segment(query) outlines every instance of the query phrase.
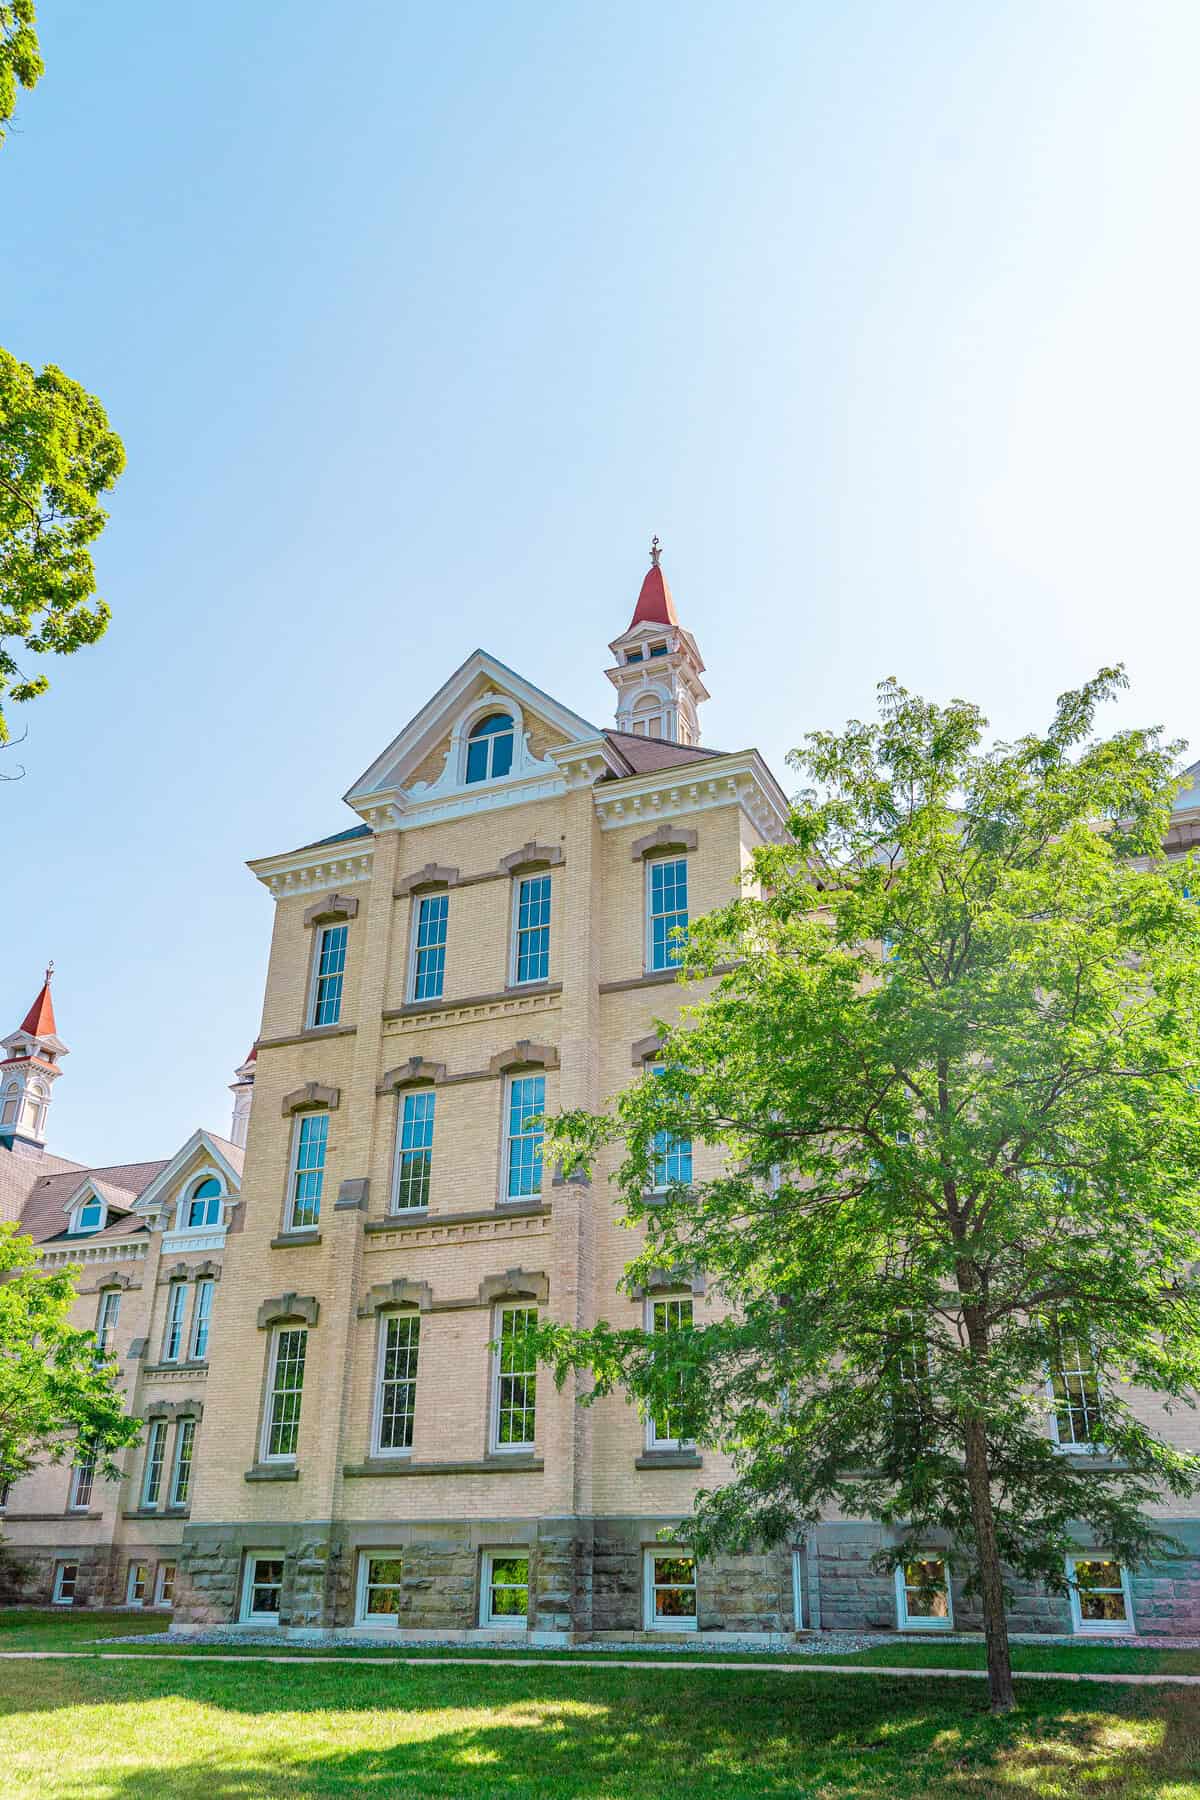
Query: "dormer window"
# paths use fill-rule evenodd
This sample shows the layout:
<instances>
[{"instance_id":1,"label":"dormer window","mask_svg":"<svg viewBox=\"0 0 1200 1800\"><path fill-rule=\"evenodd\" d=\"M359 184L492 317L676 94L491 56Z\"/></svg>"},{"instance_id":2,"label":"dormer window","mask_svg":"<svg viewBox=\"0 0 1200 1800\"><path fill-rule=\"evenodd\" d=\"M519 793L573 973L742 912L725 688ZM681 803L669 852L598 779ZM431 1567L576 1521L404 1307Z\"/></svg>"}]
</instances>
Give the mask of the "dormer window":
<instances>
[{"instance_id":1,"label":"dormer window","mask_svg":"<svg viewBox=\"0 0 1200 1800\"><path fill-rule=\"evenodd\" d=\"M514 743L514 728L512 716L504 713L489 714L472 727L468 739L465 781L469 784L500 778L508 774L512 766Z\"/></svg>"},{"instance_id":2,"label":"dormer window","mask_svg":"<svg viewBox=\"0 0 1200 1800\"><path fill-rule=\"evenodd\" d=\"M199 1182L194 1188L187 1203L186 1216L186 1229L197 1229L216 1226L221 1223L222 1207L222 1190L220 1182L211 1176Z\"/></svg>"},{"instance_id":3,"label":"dormer window","mask_svg":"<svg viewBox=\"0 0 1200 1800\"><path fill-rule=\"evenodd\" d=\"M75 1211L69 1228L76 1233L91 1233L100 1230L105 1224L107 1210L103 1202L94 1194L86 1198Z\"/></svg>"}]
</instances>

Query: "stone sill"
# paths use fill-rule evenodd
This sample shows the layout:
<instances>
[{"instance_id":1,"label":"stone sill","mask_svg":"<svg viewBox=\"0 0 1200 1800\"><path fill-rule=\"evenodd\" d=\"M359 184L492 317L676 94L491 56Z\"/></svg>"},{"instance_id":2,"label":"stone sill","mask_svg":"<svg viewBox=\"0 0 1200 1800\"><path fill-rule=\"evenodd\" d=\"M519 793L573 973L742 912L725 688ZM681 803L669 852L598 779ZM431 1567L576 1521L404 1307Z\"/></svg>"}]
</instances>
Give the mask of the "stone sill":
<instances>
[{"instance_id":1,"label":"stone sill","mask_svg":"<svg viewBox=\"0 0 1200 1800\"><path fill-rule=\"evenodd\" d=\"M98 1510L74 1510L55 1512L14 1512L6 1510L0 1513L0 1524L73 1521L86 1521L104 1518L103 1512Z\"/></svg>"},{"instance_id":2,"label":"stone sill","mask_svg":"<svg viewBox=\"0 0 1200 1800\"><path fill-rule=\"evenodd\" d=\"M190 1517L190 1507L185 1507L143 1508L126 1510L121 1513L122 1519L133 1521L167 1521L176 1522Z\"/></svg>"},{"instance_id":3,"label":"stone sill","mask_svg":"<svg viewBox=\"0 0 1200 1800\"><path fill-rule=\"evenodd\" d=\"M296 1033L269 1039L260 1040L257 1046L258 1051L280 1047L288 1047L333 1038L355 1035L356 1027L352 1025L339 1025L333 1026L311 1027Z\"/></svg>"},{"instance_id":4,"label":"stone sill","mask_svg":"<svg viewBox=\"0 0 1200 1800\"><path fill-rule=\"evenodd\" d=\"M184 1360L146 1365L142 1371L143 1378L172 1374L186 1374L207 1375L209 1364L207 1358L198 1360Z\"/></svg>"},{"instance_id":5,"label":"stone sill","mask_svg":"<svg viewBox=\"0 0 1200 1800\"><path fill-rule=\"evenodd\" d=\"M384 1218L366 1220L364 1232L370 1235L399 1231L490 1222L504 1217L523 1218L550 1216L551 1207L544 1203L505 1202L490 1208L472 1211L445 1213L432 1212L426 1209L395 1213Z\"/></svg>"},{"instance_id":6,"label":"stone sill","mask_svg":"<svg viewBox=\"0 0 1200 1800\"><path fill-rule=\"evenodd\" d=\"M408 1002L398 1008L385 1010L381 1015L384 1021L427 1016L443 1012L489 1005L496 1005L512 999L527 996L552 996L562 994L562 981L541 982L509 985L495 992L454 998L442 997L430 1000Z\"/></svg>"},{"instance_id":7,"label":"stone sill","mask_svg":"<svg viewBox=\"0 0 1200 1800\"><path fill-rule=\"evenodd\" d=\"M270 1240L270 1249L284 1249L317 1246L322 1242L320 1228L307 1228L302 1230L282 1232Z\"/></svg>"},{"instance_id":8,"label":"stone sill","mask_svg":"<svg viewBox=\"0 0 1200 1800\"><path fill-rule=\"evenodd\" d=\"M698 1453L691 1451L651 1451L642 1452L635 1460L635 1469L640 1470L667 1469L699 1469L703 1467L702 1457Z\"/></svg>"},{"instance_id":9,"label":"stone sill","mask_svg":"<svg viewBox=\"0 0 1200 1800\"><path fill-rule=\"evenodd\" d=\"M655 986L681 982L681 965L676 965L669 969L646 971L639 976L598 983L598 992L602 995L612 993L631 991ZM713 967L712 977L719 976L733 971L737 963L723 963ZM705 980L711 977L701 976L696 980ZM682 985L695 986L693 982L687 982Z\"/></svg>"},{"instance_id":10,"label":"stone sill","mask_svg":"<svg viewBox=\"0 0 1200 1800\"><path fill-rule=\"evenodd\" d=\"M539 1457L494 1455L477 1461L466 1461L422 1463L399 1457L369 1459L361 1464L343 1465L343 1478L389 1477L536 1472L544 1471L544 1460Z\"/></svg>"},{"instance_id":11,"label":"stone sill","mask_svg":"<svg viewBox=\"0 0 1200 1800\"><path fill-rule=\"evenodd\" d=\"M243 1478L247 1481L296 1481L299 1477L298 1466L293 1462L281 1462L277 1464L256 1464L246 1471Z\"/></svg>"}]
</instances>

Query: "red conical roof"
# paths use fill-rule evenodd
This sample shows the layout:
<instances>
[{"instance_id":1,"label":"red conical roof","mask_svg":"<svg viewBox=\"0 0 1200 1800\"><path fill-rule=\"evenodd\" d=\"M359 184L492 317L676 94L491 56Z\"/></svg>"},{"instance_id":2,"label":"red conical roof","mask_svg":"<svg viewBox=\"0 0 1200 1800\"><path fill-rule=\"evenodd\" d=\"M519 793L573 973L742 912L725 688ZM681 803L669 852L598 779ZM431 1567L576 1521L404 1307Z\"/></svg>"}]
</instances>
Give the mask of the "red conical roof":
<instances>
[{"instance_id":1,"label":"red conical roof","mask_svg":"<svg viewBox=\"0 0 1200 1800\"><path fill-rule=\"evenodd\" d=\"M49 1037L56 1036L56 1025L50 988L51 970L48 969L40 991L19 1029L24 1032L37 1037Z\"/></svg>"},{"instance_id":2,"label":"red conical roof","mask_svg":"<svg viewBox=\"0 0 1200 1800\"><path fill-rule=\"evenodd\" d=\"M646 574L639 595L629 630L642 623L653 623L679 625L670 589L657 560Z\"/></svg>"}]
</instances>

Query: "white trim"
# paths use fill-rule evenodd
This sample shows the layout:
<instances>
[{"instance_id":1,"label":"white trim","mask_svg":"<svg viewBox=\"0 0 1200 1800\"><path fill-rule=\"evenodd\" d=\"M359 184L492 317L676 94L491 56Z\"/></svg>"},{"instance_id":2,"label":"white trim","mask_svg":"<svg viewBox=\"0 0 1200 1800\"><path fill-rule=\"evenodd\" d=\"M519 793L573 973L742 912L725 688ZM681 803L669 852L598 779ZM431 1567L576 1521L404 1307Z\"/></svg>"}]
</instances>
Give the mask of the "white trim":
<instances>
[{"instance_id":1,"label":"white trim","mask_svg":"<svg viewBox=\"0 0 1200 1800\"><path fill-rule=\"evenodd\" d=\"M297 1196L295 1190L302 1131L306 1121L319 1117L329 1118L328 1110L322 1108L296 1114L293 1121L283 1216L284 1231L314 1230L318 1228L325 1203L325 1178L327 1173L329 1148L327 1121L325 1135L324 1154L321 1166L321 1187L316 1206L316 1217L298 1224L296 1220ZM312 1203L305 1200L306 1208Z\"/></svg>"},{"instance_id":2,"label":"white trim","mask_svg":"<svg viewBox=\"0 0 1200 1800\"><path fill-rule=\"evenodd\" d=\"M405 1556L403 1551L373 1546L359 1550L358 1554L355 1585L355 1625L368 1627L374 1630L398 1629L400 1618L396 1614L371 1613L367 1611L367 1589L369 1585L369 1570L371 1561L399 1561L403 1572ZM376 1582L375 1586L389 1586L394 1584Z\"/></svg>"},{"instance_id":3,"label":"white trim","mask_svg":"<svg viewBox=\"0 0 1200 1800\"><path fill-rule=\"evenodd\" d=\"M417 1374L413 1379L413 1424L415 1437L416 1387L419 1376L421 1346L420 1341L420 1313L411 1308L397 1308L380 1314L378 1319L371 1428L371 1453L372 1457L406 1459L412 1456L412 1446L383 1447L381 1443L382 1407L386 1350L389 1324L393 1318L414 1318L417 1326Z\"/></svg>"},{"instance_id":4,"label":"white trim","mask_svg":"<svg viewBox=\"0 0 1200 1800\"><path fill-rule=\"evenodd\" d=\"M544 1126L539 1133L517 1133L515 1139L510 1133L510 1127L513 1087L516 1082L541 1079L543 1086L543 1119L546 1102L546 1071L535 1068L506 1075L502 1088L501 1137L501 1175L498 1199L501 1205L517 1205L528 1204L543 1193L545 1181L544 1142ZM513 1142L518 1138L540 1136L542 1153L541 1176L537 1187L532 1193L514 1194L509 1191Z\"/></svg>"},{"instance_id":5,"label":"white trim","mask_svg":"<svg viewBox=\"0 0 1200 1800\"><path fill-rule=\"evenodd\" d=\"M212 1325L212 1310L215 1299L215 1279L210 1276L198 1278L195 1284L195 1294L192 1305L188 1341L188 1361L207 1361ZM201 1322L205 1327L205 1341L203 1349L198 1348L197 1339ZM208 1296L207 1314L201 1319L201 1300L206 1292Z\"/></svg>"},{"instance_id":6,"label":"white trim","mask_svg":"<svg viewBox=\"0 0 1200 1800\"><path fill-rule=\"evenodd\" d=\"M679 956L660 965L654 962L653 925L655 917L677 916L672 913L655 914L653 910L653 879L655 870L682 863L685 870L684 880L687 903L685 910L686 928L691 928L691 872L688 852L684 850L676 853L644 858L644 956L643 967L645 973L677 972L681 967L686 951L686 942L676 945L669 943L665 946L668 953L676 947Z\"/></svg>"},{"instance_id":7,"label":"white trim","mask_svg":"<svg viewBox=\"0 0 1200 1800\"><path fill-rule=\"evenodd\" d=\"M139 1505L142 1510L159 1509L163 1499L164 1474L167 1469L167 1447L168 1425L166 1417L155 1417L148 1422L145 1456L143 1462L142 1479L139 1491ZM161 1455L158 1459L156 1490L152 1496L149 1489L154 1460L152 1453L156 1442L161 1445Z\"/></svg>"},{"instance_id":8,"label":"white trim","mask_svg":"<svg viewBox=\"0 0 1200 1800\"><path fill-rule=\"evenodd\" d=\"M936 1561L942 1564L948 1613L945 1617L911 1616L908 1611L905 1571L905 1563L896 1567L894 1577L898 1629L906 1631L953 1631L953 1590L949 1565L944 1550L916 1550L906 1558L906 1563L922 1561Z\"/></svg>"},{"instance_id":9,"label":"white trim","mask_svg":"<svg viewBox=\"0 0 1200 1800\"><path fill-rule=\"evenodd\" d=\"M792 1589L793 1611L793 1630L799 1632L804 1630L804 1617L802 1567L802 1560L805 1554L803 1546L792 1548Z\"/></svg>"},{"instance_id":10,"label":"white trim","mask_svg":"<svg viewBox=\"0 0 1200 1800\"><path fill-rule=\"evenodd\" d=\"M551 868L527 870L512 879L512 905L510 911L510 936L508 966L508 985L516 990L536 986L549 980L553 941L554 885ZM549 884L550 917L547 926L547 961L545 974L521 980L518 975L518 961L520 942L520 913L521 891L527 881L545 879Z\"/></svg>"},{"instance_id":11,"label":"white trim","mask_svg":"<svg viewBox=\"0 0 1200 1800\"><path fill-rule=\"evenodd\" d=\"M187 1347L186 1315L187 1311L187 1291L189 1284L186 1279L174 1279L169 1282L164 1319L161 1358L162 1363L175 1363L185 1360L184 1353ZM175 1337L175 1348L171 1347Z\"/></svg>"},{"instance_id":12,"label":"white trim","mask_svg":"<svg viewBox=\"0 0 1200 1800\"><path fill-rule=\"evenodd\" d=\"M155 1572L152 1604L156 1607L174 1608L174 1587L178 1574L178 1563L168 1560L158 1562ZM167 1569L171 1570L172 1595L164 1596L165 1577Z\"/></svg>"},{"instance_id":13,"label":"white trim","mask_svg":"<svg viewBox=\"0 0 1200 1800\"><path fill-rule=\"evenodd\" d=\"M96 1189L90 1188L70 1210L67 1229L71 1233L82 1232L86 1235L92 1236L105 1229L109 1221L109 1204ZM99 1206L101 1214L99 1224L85 1228L80 1224L82 1213L93 1205Z\"/></svg>"},{"instance_id":14,"label":"white trim","mask_svg":"<svg viewBox=\"0 0 1200 1800\"><path fill-rule=\"evenodd\" d=\"M451 917L449 904L450 890L448 884L442 884L412 895L409 931L409 947L405 994L407 1004L435 1004L444 998L447 972ZM441 989L438 994L418 998L416 993L418 952L420 948L419 931L423 904L438 898L446 898L445 935L441 945L443 956Z\"/></svg>"},{"instance_id":15,"label":"white trim","mask_svg":"<svg viewBox=\"0 0 1200 1800\"><path fill-rule=\"evenodd\" d=\"M151 1586L150 1565L148 1561L131 1559L128 1565L125 1606L141 1608L146 1605L152 1591ZM134 1596L137 1570L142 1570L142 1594L140 1598Z\"/></svg>"},{"instance_id":16,"label":"white trim","mask_svg":"<svg viewBox=\"0 0 1200 1800\"><path fill-rule=\"evenodd\" d=\"M197 1420L194 1416L186 1415L178 1420L176 1427L167 1497L168 1508L190 1507L195 1468L195 1451L198 1437ZM179 1478L182 1472L182 1453L185 1442L190 1446L187 1464L188 1490L181 1500L178 1495Z\"/></svg>"},{"instance_id":17,"label":"white trim","mask_svg":"<svg viewBox=\"0 0 1200 1800\"><path fill-rule=\"evenodd\" d=\"M532 1312L536 1320L540 1314L537 1302L529 1300L515 1300L499 1303L495 1308L493 1318L493 1336L496 1346L491 1357L492 1362L488 1441L489 1453L501 1456L510 1455L528 1455L536 1449L537 1419L537 1367L533 1369L534 1389L534 1437L519 1442L501 1443L499 1434L501 1406L500 1395L503 1320L508 1313Z\"/></svg>"},{"instance_id":18,"label":"white trim","mask_svg":"<svg viewBox=\"0 0 1200 1800\"><path fill-rule=\"evenodd\" d=\"M346 976L349 953L349 926L347 921L341 920L314 927L308 988L303 1018L305 1029L324 1028L341 1024L345 995ZM342 985L339 991L337 1015L334 1019L324 1021L322 1027L318 1027L315 1015L319 989L319 970L325 937L332 931L341 931L345 933L343 952L343 965L340 975Z\"/></svg>"},{"instance_id":19,"label":"white trim","mask_svg":"<svg viewBox=\"0 0 1200 1800\"><path fill-rule=\"evenodd\" d=\"M268 1366L260 1438L260 1463L288 1463L297 1460L299 1444L299 1416L296 1422L297 1447L289 1451L271 1452L269 1448L278 1357L281 1338L284 1333L301 1332L305 1333L305 1350L304 1377L308 1374L307 1355L307 1325L288 1323L273 1327L270 1340ZM304 1388L303 1377L300 1388L301 1406Z\"/></svg>"},{"instance_id":20,"label":"white trim","mask_svg":"<svg viewBox=\"0 0 1200 1800\"><path fill-rule=\"evenodd\" d=\"M690 1293L675 1293L660 1292L647 1295L645 1300L644 1329L651 1336L655 1335L654 1315L656 1306L660 1304L686 1304L691 1311L694 1326L694 1296ZM694 1448L694 1440L675 1437L658 1437L656 1430L656 1423L652 1413L648 1413L645 1423L645 1446L647 1450L670 1451L688 1451Z\"/></svg>"},{"instance_id":21,"label":"white trim","mask_svg":"<svg viewBox=\"0 0 1200 1800\"><path fill-rule=\"evenodd\" d=\"M644 1549L643 1555L644 1562L643 1585L644 1627L647 1631L693 1631L698 1629L698 1563L691 1551L667 1545ZM656 1587L676 1586L684 1592L689 1586L696 1595L696 1611L690 1617L680 1616L659 1618L655 1611L654 1598ZM654 1564L656 1559L668 1558L689 1561L692 1566L692 1584L656 1584L654 1580Z\"/></svg>"},{"instance_id":22,"label":"white trim","mask_svg":"<svg viewBox=\"0 0 1200 1800\"><path fill-rule=\"evenodd\" d=\"M239 1621L243 1623L261 1623L278 1625L280 1621L280 1611L257 1613L251 1611L252 1591L255 1585L254 1572L259 1562L275 1562L281 1565L279 1588L282 1602L283 1579L285 1572L285 1552L281 1549L255 1549L245 1553L239 1610Z\"/></svg>"},{"instance_id":23,"label":"white trim","mask_svg":"<svg viewBox=\"0 0 1200 1800\"><path fill-rule=\"evenodd\" d=\"M1103 1637L1136 1635L1129 1570L1124 1565L1117 1562L1120 1577L1120 1588L1125 1609L1125 1619L1118 1621L1097 1621L1083 1619L1075 1571L1078 1562L1116 1562L1115 1558L1103 1550L1073 1552L1066 1557L1066 1569L1070 1583L1070 1601L1073 1632L1078 1635Z\"/></svg>"},{"instance_id":24,"label":"white trim","mask_svg":"<svg viewBox=\"0 0 1200 1800\"><path fill-rule=\"evenodd\" d=\"M236 1197L240 1190L240 1172L230 1161L212 1135L203 1128L197 1128L187 1141L137 1197L132 1209L139 1214L154 1210L161 1203L163 1194L173 1186L189 1165L192 1156L201 1149L214 1166L208 1172L223 1180L227 1198Z\"/></svg>"},{"instance_id":25,"label":"white trim","mask_svg":"<svg viewBox=\"0 0 1200 1800\"><path fill-rule=\"evenodd\" d=\"M78 1561L64 1560L56 1561L52 1589L52 1604L65 1607L74 1606L79 1576L80 1565ZM62 1592L65 1574L68 1569L73 1569L75 1573L72 1583L72 1594L64 1599Z\"/></svg>"},{"instance_id":26,"label":"white trim","mask_svg":"<svg viewBox=\"0 0 1200 1800\"><path fill-rule=\"evenodd\" d=\"M516 1632L527 1632L529 1628L529 1574L531 1561L529 1545L487 1548L481 1553L480 1574L479 1623L482 1629ZM491 1607L494 1563L498 1559L517 1559L526 1564L526 1610L524 1614L492 1614ZM518 1586L521 1584L501 1584L505 1586Z\"/></svg>"}]
</instances>

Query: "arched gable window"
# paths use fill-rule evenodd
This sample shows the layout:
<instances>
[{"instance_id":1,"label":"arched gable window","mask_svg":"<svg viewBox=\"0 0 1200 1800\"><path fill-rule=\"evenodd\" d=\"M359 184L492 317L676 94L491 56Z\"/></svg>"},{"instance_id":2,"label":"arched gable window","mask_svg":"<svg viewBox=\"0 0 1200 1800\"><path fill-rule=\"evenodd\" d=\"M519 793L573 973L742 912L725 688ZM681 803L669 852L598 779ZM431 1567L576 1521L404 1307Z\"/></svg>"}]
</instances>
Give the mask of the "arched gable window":
<instances>
[{"instance_id":1,"label":"arched gable window","mask_svg":"<svg viewBox=\"0 0 1200 1800\"><path fill-rule=\"evenodd\" d=\"M3 1104L0 1114L0 1124L7 1125L16 1125L20 1108L21 1092L19 1083L11 1080L4 1091Z\"/></svg>"},{"instance_id":2,"label":"arched gable window","mask_svg":"<svg viewBox=\"0 0 1200 1800\"><path fill-rule=\"evenodd\" d=\"M512 717L504 712L487 715L473 726L468 737L465 781L469 784L499 778L509 773L512 766L514 743L514 727Z\"/></svg>"},{"instance_id":3,"label":"arched gable window","mask_svg":"<svg viewBox=\"0 0 1200 1800\"><path fill-rule=\"evenodd\" d=\"M663 704L658 696L651 692L639 697L634 705L632 727L635 734L661 738L667 736Z\"/></svg>"},{"instance_id":4,"label":"arched gable window","mask_svg":"<svg viewBox=\"0 0 1200 1800\"><path fill-rule=\"evenodd\" d=\"M185 1222L186 1228L193 1229L215 1226L221 1222L222 1186L215 1177L206 1177L198 1182L192 1190L186 1205Z\"/></svg>"}]
</instances>

